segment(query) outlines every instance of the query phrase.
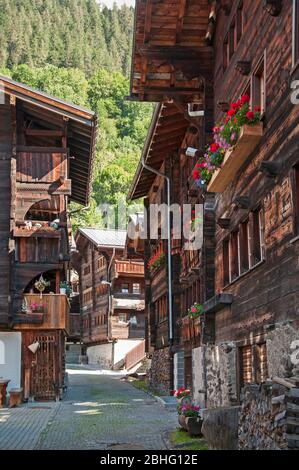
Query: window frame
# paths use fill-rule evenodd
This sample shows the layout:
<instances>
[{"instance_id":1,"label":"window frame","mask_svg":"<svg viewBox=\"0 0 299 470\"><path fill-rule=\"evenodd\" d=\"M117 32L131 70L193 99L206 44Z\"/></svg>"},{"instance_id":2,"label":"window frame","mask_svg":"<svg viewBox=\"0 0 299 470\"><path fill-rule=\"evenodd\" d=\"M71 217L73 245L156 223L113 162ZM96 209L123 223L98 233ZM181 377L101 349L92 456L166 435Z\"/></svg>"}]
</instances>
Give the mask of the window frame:
<instances>
[{"instance_id":1,"label":"window frame","mask_svg":"<svg viewBox=\"0 0 299 470\"><path fill-rule=\"evenodd\" d=\"M299 0L293 0L293 15L292 36L292 65L294 69L299 63Z\"/></svg>"},{"instance_id":2,"label":"window frame","mask_svg":"<svg viewBox=\"0 0 299 470\"><path fill-rule=\"evenodd\" d=\"M293 198L294 218L294 235L295 237L299 236L299 161L293 168L293 173L292 177L293 181Z\"/></svg>"},{"instance_id":3,"label":"window frame","mask_svg":"<svg viewBox=\"0 0 299 470\"><path fill-rule=\"evenodd\" d=\"M251 104L252 110L255 106L259 106L261 109L261 116L262 118L266 111L266 82L267 78L266 71L267 66L266 55L266 49L263 54L253 72L251 76L251 90L250 94L251 100Z\"/></svg>"}]
</instances>

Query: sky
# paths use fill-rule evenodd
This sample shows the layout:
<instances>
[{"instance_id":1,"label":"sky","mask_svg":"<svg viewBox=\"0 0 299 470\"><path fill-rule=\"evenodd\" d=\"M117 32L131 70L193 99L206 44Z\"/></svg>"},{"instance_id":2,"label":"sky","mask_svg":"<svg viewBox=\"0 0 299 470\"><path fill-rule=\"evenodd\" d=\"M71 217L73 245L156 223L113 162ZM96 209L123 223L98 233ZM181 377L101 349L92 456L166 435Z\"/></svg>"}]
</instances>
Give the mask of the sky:
<instances>
[{"instance_id":1,"label":"sky","mask_svg":"<svg viewBox=\"0 0 299 470\"><path fill-rule=\"evenodd\" d=\"M111 7L112 7L113 3L115 3L120 6L120 5L125 4L129 6L134 6L135 4L135 0L97 0L99 4L100 3L104 3L106 6Z\"/></svg>"}]
</instances>

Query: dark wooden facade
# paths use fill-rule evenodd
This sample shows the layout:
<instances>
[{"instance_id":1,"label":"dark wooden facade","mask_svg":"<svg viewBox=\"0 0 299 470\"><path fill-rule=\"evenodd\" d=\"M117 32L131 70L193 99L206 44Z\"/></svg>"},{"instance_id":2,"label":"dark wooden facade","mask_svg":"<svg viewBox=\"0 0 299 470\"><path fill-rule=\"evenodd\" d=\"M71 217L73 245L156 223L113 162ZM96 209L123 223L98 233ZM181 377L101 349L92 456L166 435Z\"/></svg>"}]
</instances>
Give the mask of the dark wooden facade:
<instances>
[{"instance_id":1,"label":"dark wooden facade","mask_svg":"<svg viewBox=\"0 0 299 470\"><path fill-rule=\"evenodd\" d=\"M93 113L38 92L4 77L0 77L4 90L4 104L0 104L0 159L1 199L0 220L1 242L0 327L2 331L22 331L22 385L24 389L24 398L53 399L61 396L64 383L64 341L69 329L69 302L66 295L60 293L60 282L68 280L71 228L67 214L68 198L83 204L88 203L96 126L96 118ZM35 283L42 275L49 283L41 298L35 287ZM38 352L34 355L27 347L36 341L40 342ZM77 187L72 191L72 181Z\"/></svg>"},{"instance_id":2,"label":"dark wooden facade","mask_svg":"<svg viewBox=\"0 0 299 470\"><path fill-rule=\"evenodd\" d=\"M263 382L270 370L275 371L272 349L267 358L267 346L271 347L269 331L278 330L286 321L298 333L298 155L299 107L291 102L292 82L298 80L299 6L298 1L272 2L237 0L228 2L180 1L175 2L140 0L137 4L131 85L131 99L159 102L142 156L146 163L171 178L172 204L203 204L203 247L197 252L186 252L178 240L172 239L173 308L175 333L173 345L168 342L167 263L154 273L147 268L150 257L159 249L167 253L167 240L151 241L149 234L145 242L146 306L151 326L150 333L151 343L156 351L170 347L171 354L184 350L185 362L185 385L192 386L192 350L197 347L219 348L229 343L236 349L236 357L230 372L237 389L234 398L218 402L234 404L244 381ZM213 126L224 118L223 110L245 93L250 95L250 105L261 107L262 137L258 145L244 147L241 164L236 155L233 171L228 180L224 169L219 172L225 182L218 192L197 188L191 174L197 160L186 156L186 147L198 149L199 153L211 142ZM132 199L144 197L147 214L151 204L166 202L166 180L143 168L141 160L128 197ZM205 312L199 325L195 325L184 315L194 302L202 304ZM209 404L209 394L213 395L208 383L211 371L204 370L206 384L205 405ZM194 117L193 110L204 110L204 117ZM278 343L286 356L290 353ZM194 62L195 55L205 58ZM190 21L190 10L194 15L194 22ZM203 365L195 364L195 370ZM193 33L188 30L192 23Z\"/></svg>"},{"instance_id":3,"label":"dark wooden facade","mask_svg":"<svg viewBox=\"0 0 299 470\"><path fill-rule=\"evenodd\" d=\"M125 254L126 231L101 230L93 229L79 229L76 238L77 252L73 257L73 265L79 274L80 282L82 329L82 337L83 343L86 347L104 344L122 339L144 338L145 323L144 314L144 268L143 261L137 258L130 260L126 259Z\"/></svg>"}]
</instances>

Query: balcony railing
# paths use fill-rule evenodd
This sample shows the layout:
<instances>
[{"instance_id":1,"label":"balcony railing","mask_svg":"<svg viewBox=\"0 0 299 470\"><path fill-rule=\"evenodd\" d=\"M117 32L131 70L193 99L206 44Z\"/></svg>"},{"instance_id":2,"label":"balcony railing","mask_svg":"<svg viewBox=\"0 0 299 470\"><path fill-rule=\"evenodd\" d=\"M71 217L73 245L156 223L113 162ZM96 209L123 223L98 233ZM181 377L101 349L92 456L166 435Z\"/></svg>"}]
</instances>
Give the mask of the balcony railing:
<instances>
[{"instance_id":1,"label":"balcony railing","mask_svg":"<svg viewBox=\"0 0 299 470\"><path fill-rule=\"evenodd\" d=\"M215 172L208 186L208 192L215 193L222 193L235 178L238 172L246 160L259 144L263 135L263 124L256 124L254 125L243 125L239 138L235 146L226 152L222 167Z\"/></svg>"},{"instance_id":2,"label":"balcony railing","mask_svg":"<svg viewBox=\"0 0 299 470\"><path fill-rule=\"evenodd\" d=\"M127 371L131 369L135 366L145 358L145 341L140 342L135 348L128 352L125 357L125 368Z\"/></svg>"},{"instance_id":3,"label":"balcony railing","mask_svg":"<svg viewBox=\"0 0 299 470\"><path fill-rule=\"evenodd\" d=\"M68 333L69 331L70 317L69 318L70 306L69 301L67 296L62 294L43 294L41 298L39 294L25 294L24 298L28 307L27 312L18 313L14 318L14 324L19 326L17 327L21 329L28 329L32 328L32 324L34 324L34 329L47 329L45 330L57 329L64 330Z\"/></svg>"},{"instance_id":4,"label":"balcony railing","mask_svg":"<svg viewBox=\"0 0 299 470\"><path fill-rule=\"evenodd\" d=\"M144 264L141 262L136 262L120 261L116 261L115 266L115 274L116 278L119 275L124 274L128 274L141 276L144 275Z\"/></svg>"},{"instance_id":5,"label":"balcony railing","mask_svg":"<svg viewBox=\"0 0 299 470\"><path fill-rule=\"evenodd\" d=\"M66 149L53 149L49 150L38 147L25 147L20 149L17 154L17 181L23 183L31 183L35 182L44 183L52 183L61 179L65 180L68 176L68 160L66 152Z\"/></svg>"}]
</instances>

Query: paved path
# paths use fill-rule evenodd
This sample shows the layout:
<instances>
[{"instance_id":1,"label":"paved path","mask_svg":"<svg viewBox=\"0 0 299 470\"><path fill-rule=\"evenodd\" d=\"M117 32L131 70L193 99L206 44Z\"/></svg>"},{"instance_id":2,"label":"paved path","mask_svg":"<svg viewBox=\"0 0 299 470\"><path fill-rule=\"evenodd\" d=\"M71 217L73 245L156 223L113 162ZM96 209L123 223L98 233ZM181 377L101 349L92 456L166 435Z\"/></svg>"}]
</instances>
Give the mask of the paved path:
<instances>
[{"instance_id":1,"label":"paved path","mask_svg":"<svg viewBox=\"0 0 299 470\"><path fill-rule=\"evenodd\" d=\"M159 450L166 449L162 436L164 431L174 429L177 425L177 413L163 409L152 397L141 391L137 390L122 379L120 375L105 373L87 368L81 368L74 366L69 369L69 387L68 392L62 403L35 403L11 410L7 409L0 410L0 449L109 449L116 449L120 450L131 449Z\"/></svg>"}]
</instances>

